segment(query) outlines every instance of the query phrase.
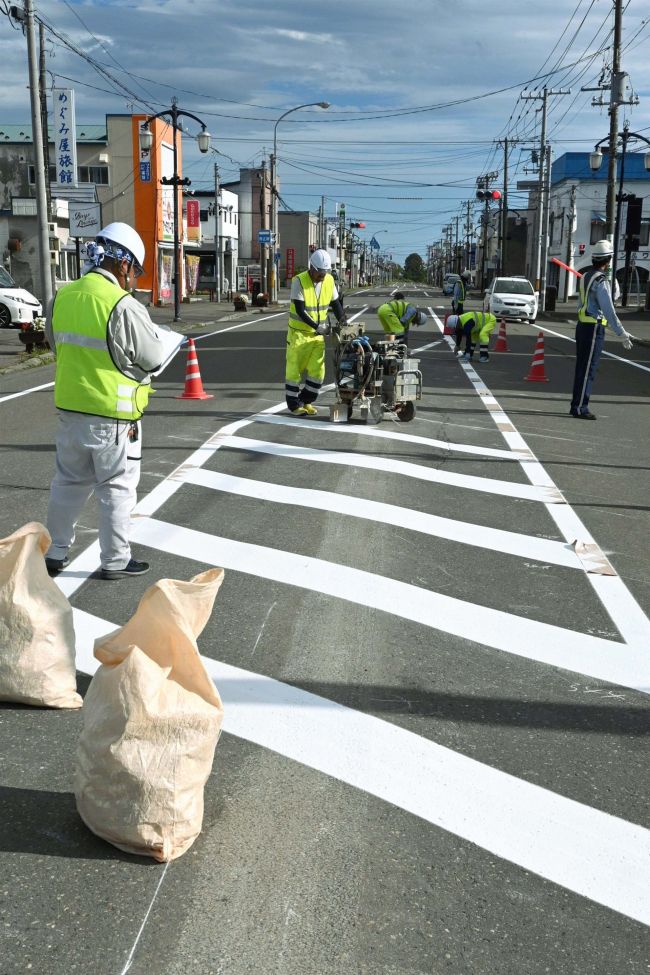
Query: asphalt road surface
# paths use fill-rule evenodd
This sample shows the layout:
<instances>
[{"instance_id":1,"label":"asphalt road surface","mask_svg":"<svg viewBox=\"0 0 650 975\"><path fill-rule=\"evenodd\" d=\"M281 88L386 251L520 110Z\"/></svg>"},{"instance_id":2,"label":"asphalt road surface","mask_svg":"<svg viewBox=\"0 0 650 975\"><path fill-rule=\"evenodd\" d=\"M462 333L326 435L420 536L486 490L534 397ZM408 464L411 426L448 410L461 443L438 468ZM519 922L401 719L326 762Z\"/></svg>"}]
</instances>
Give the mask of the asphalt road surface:
<instances>
[{"instance_id":1,"label":"asphalt road surface","mask_svg":"<svg viewBox=\"0 0 650 975\"><path fill-rule=\"evenodd\" d=\"M650 353L609 341L591 403L598 422L578 422L567 415L574 360L570 327L552 321L508 326L508 350L475 365L457 362L441 329L446 298L422 286L407 293L433 316L409 340L421 360L424 394L412 423L330 424L326 409L314 420L290 418L283 406L286 310L219 323L196 338L202 379L213 400L183 402L184 355L160 377L145 422L143 471L133 529L134 555L152 562L152 573L130 580L99 580L95 506L87 505L61 586L77 612L79 684L84 691L94 668L92 638L125 622L156 577L188 578L212 565L226 568L225 581L198 646L225 702L225 725L205 794L204 832L186 855L166 866L123 854L85 830L75 811L71 779L82 714L1 705L0 869L2 908L0 975L126 975L439 975L635 975L650 971L650 841L647 788L650 672ZM1 377L1 537L29 521L44 521L54 458L53 365ZM347 312L377 331L375 309L389 293L380 289L346 296ZM546 383L525 382L539 329L544 331Z\"/></svg>"}]
</instances>

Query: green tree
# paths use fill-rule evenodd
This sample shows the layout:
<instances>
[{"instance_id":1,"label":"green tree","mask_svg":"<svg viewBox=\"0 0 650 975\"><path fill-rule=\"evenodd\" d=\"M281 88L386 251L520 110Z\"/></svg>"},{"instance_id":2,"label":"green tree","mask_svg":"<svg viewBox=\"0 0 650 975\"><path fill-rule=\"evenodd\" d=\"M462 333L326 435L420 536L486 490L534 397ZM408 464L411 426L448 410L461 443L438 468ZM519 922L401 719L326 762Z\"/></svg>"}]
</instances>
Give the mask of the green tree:
<instances>
[{"instance_id":1,"label":"green tree","mask_svg":"<svg viewBox=\"0 0 650 975\"><path fill-rule=\"evenodd\" d=\"M416 253L412 253L406 257L404 264L404 277L409 280L420 282L426 280L426 271L422 257Z\"/></svg>"}]
</instances>

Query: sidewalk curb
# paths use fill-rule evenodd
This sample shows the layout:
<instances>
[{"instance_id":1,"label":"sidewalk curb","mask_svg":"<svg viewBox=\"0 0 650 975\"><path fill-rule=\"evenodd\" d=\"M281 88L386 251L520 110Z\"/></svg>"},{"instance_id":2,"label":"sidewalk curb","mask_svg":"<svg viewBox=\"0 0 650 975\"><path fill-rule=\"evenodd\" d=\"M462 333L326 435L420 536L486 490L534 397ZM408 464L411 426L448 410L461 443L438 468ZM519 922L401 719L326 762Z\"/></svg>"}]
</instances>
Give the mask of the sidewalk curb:
<instances>
[{"instance_id":1,"label":"sidewalk curb","mask_svg":"<svg viewBox=\"0 0 650 975\"><path fill-rule=\"evenodd\" d=\"M0 368L0 375L5 375L11 373L18 372L41 367L55 362L55 357L52 352L33 357L28 360L23 361L16 364Z\"/></svg>"}]
</instances>

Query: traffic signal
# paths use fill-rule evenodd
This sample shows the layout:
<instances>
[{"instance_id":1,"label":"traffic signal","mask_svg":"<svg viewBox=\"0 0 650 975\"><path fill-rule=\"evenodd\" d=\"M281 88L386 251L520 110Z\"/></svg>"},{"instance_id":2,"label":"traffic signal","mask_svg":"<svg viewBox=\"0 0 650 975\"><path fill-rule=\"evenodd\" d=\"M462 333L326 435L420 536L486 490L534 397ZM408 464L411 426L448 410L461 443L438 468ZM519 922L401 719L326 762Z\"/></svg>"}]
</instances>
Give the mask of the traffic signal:
<instances>
[{"instance_id":1,"label":"traffic signal","mask_svg":"<svg viewBox=\"0 0 650 975\"><path fill-rule=\"evenodd\" d=\"M350 225L351 228L365 228L366 226L364 222L351 222Z\"/></svg>"},{"instance_id":2,"label":"traffic signal","mask_svg":"<svg viewBox=\"0 0 650 975\"><path fill-rule=\"evenodd\" d=\"M502 193L498 190L480 189L476 191L476 198L481 201L487 202L494 201L501 199Z\"/></svg>"}]
</instances>

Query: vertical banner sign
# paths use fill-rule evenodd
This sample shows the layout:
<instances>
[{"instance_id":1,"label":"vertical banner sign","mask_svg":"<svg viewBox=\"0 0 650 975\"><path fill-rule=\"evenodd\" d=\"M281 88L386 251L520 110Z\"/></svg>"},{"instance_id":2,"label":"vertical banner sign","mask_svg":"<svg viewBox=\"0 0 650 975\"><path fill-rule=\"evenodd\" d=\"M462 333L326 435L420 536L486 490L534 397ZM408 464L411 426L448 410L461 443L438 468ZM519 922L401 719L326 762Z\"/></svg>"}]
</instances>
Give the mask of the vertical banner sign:
<instances>
[{"instance_id":1,"label":"vertical banner sign","mask_svg":"<svg viewBox=\"0 0 650 975\"><path fill-rule=\"evenodd\" d=\"M56 181L58 185L64 185L77 186L77 169L74 91L70 89L60 89L54 88L53 93L55 150L56 168Z\"/></svg>"},{"instance_id":2,"label":"vertical banner sign","mask_svg":"<svg viewBox=\"0 0 650 975\"><path fill-rule=\"evenodd\" d=\"M286 248L286 278L288 282L293 278L294 274L295 262L295 248Z\"/></svg>"},{"instance_id":3,"label":"vertical banner sign","mask_svg":"<svg viewBox=\"0 0 650 975\"><path fill-rule=\"evenodd\" d=\"M146 151L140 148L139 151L139 164L140 178L141 182L151 182L151 153L155 150ZM146 128L144 121L139 121L139 130L141 131Z\"/></svg>"},{"instance_id":4,"label":"vertical banner sign","mask_svg":"<svg viewBox=\"0 0 650 975\"><path fill-rule=\"evenodd\" d=\"M200 204L199 200L188 200L186 206L187 228L187 240L201 241L200 224Z\"/></svg>"}]
</instances>

